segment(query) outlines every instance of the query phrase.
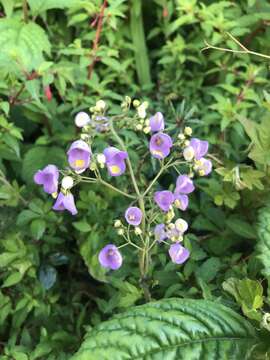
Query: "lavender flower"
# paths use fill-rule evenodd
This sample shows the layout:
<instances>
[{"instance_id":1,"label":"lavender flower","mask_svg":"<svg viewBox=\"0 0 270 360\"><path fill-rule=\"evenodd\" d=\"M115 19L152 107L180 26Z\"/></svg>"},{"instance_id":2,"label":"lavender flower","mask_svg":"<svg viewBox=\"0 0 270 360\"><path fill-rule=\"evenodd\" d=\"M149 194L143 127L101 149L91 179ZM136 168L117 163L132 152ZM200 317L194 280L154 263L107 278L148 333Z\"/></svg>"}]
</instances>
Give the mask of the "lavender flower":
<instances>
[{"instance_id":1,"label":"lavender flower","mask_svg":"<svg viewBox=\"0 0 270 360\"><path fill-rule=\"evenodd\" d=\"M167 238L168 238L167 234L165 230L165 224L161 223L163 224L157 224L155 227L154 232L155 240L160 243L161 242L165 240Z\"/></svg>"},{"instance_id":2,"label":"lavender flower","mask_svg":"<svg viewBox=\"0 0 270 360\"><path fill-rule=\"evenodd\" d=\"M170 151L170 149L173 145L172 139L169 135L162 133L157 133L157 134L151 136L149 147L151 153L153 157L160 159L163 159L169 155Z\"/></svg>"},{"instance_id":3,"label":"lavender flower","mask_svg":"<svg viewBox=\"0 0 270 360\"><path fill-rule=\"evenodd\" d=\"M51 194L57 192L58 188L58 183L59 173L58 168L54 165L47 165L43 170L39 170L35 173L34 178L35 183L39 185L43 185L43 188L45 192Z\"/></svg>"},{"instance_id":4,"label":"lavender flower","mask_svg":"<svg viewBox=\"0 0 270 360\"><path fill-rule=\"evenodd\" d=\"M174 200L174 196L172 192L170 191L164 190L166 191L161 191L155 192L154 196L154 200L156 203L160 208L162 210L166 212L168 212Z\"/></svg>"},{"instance_id":5,"label":"lavender flower","mask_svg":"<svg viewBox=\"0 0 270 360\"><path fill-rule=\"evenodd\" d=\"M137 207L130 207L126 210L125 214L125 218L128 223L134 226L138 226L141 223L143 214L142 213L141 209Z\"/></svg>"},{"instance_id":6,"label":"lavender flower","mask_svg":"<svg viewBox=\"0 0 270 360\"><path fill-rule=\"evenodd\" d=\"M187 195L184 194L174 193L175 197L175 199L174 203L177 208L183 211L185 211L187 208L189 203L189 199Z\"/></svg>"},{"instance_id":7,"label":"lavender flower","mask_svg":"<svg viewBox=\"0 0 270 360\"><path fill-rule=\"evenodd\" d=\"M53 210L59 211L68 210L72 215L76 215L78 212L75 204L73 195L71 193L67 193L65 196L62 192L60 192L53 207Z\"/></svg>"},{"instance_id":8,"label":"lavender flower","mask_svg":"<svg viewBox=\"0 0 270 360\"><path fill-rule=\"evenodd\" d=\"M207 153L209 144L208 143L207 141L203 141L199 139L195 138L192 138L190 141L190 146L193 148L194 152L194 156L196 160L199 160Z\"/></svg>"},{"instance_id":9,"label":"lavender flower","mask_svg":"<svg viewBox=\"0 0 270 360\"><path fill-rule=\"evenodd\" d=\"M172 261L177 264L181 264L185 262L188 258L190 255L189 250L188 250L180 244L179 243L175 243L170 246L169 253L170 256Z\"/></svg>"},{"instance_id":10,"label":"lavender flower","mask_svg":"<svg viewBox=\"0 0 270 360\"><path fill-rule=\"evenodd\" d=\"M157 112L156 114L151 117L150 116L149 122L150 120L150 127L152 132L156 132L163 131L164 129L164 118L162 113L161 112Z\"/></svg>"},{"instance_id":11,"label":"lavender flower","mask_svg":"<svg viewBox=\"0 0 270 360\"><path fill-rule=\"evenodd\" d=\"M82 172L89 167L90 162L91 158L91 150L87 143L82 140L78 140L74 142L73 142L70 147L67 153L68 155L68 161L70 166L77 172Z\"/></svg>"},{"instance_id":12,"label":"lavender flower","mask_svg":"<svg viewBox=\"0 0 270 360\"><path fill-rule=\"evenodd\" d=\"M111 176L119 176L123 174L125 172L126 168L125 160L128 156L127 152L116 149L118 148L112 147L108 147L103 152L106 158L106 164L108 171Z\"/></svg>"},{"instance_id":13,"label":"lavender flower","mask_svg":"<svg viewBox=\"0 0 270 360\"><path fill-rule=\"evenodd\" d=\"M115 245L111 244L107 244L100 252L98 258L100 263L102 267L108 268L114 270L116 270L121 267L122 263L122 256L118 249Z\"/></svg>"},{"instance_id":14,"label":"lavender flower","mask_svg":"<svg viewBox=\"0 0 270 360\"><path fill-rule=\"evenodd\" d=\"M194 191L195 189L193 182L187 175L181 175L177 178L176 185L175 194L188 194Z\"/></svg>"},{"instance_id":15,"label":"lavender flower","mask_svg":"<svg viewBox=\"0 0 270 360\"><path fill-rule=\"evenodd\" d=\"M203 158L201 158L197 163L196 165L195 163L194 169L198 172L200 176L207 176L210 172L211 174L212 168L212 162L210 160Z\"/></svg>"}]
</instances>

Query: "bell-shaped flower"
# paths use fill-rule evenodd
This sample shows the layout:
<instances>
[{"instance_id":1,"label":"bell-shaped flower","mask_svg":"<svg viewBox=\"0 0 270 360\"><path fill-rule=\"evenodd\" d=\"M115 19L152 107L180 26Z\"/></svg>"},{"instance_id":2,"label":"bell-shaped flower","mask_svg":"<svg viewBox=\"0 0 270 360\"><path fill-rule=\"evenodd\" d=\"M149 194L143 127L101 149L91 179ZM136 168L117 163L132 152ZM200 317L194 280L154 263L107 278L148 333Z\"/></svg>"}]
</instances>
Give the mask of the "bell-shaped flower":
<instances>
[{"instance_id":1,"label":"bell-shaped flower","mask_svg":"<svg viewBox=\"0 0 270 360\"><path fill-rule=\"evenodd\" d=\"M189 203L189 199L187 195L184 194L174 193L175 197L174 205L179 209L183 211L185 211L187 208Z\"/></svg>"},{"instance_id":2,"label":"bell-shaped flower","mask_svg":"<svg viewBox=\"0 0 270 360\"><path fill-rule=\"evenodd\" d=\"M183 263L189 258L190 254L189 250L184 247L179 243L174 243L176 244L172 244L169 249L169 254L171 258L172 262L176 263L177 264L181 264Z\"/></svg>"},{"instance_id":3,"label":"bell-shaped flower","mask_svg":"<svg viewBox=\"0 0 270 360\"><path fill-rule=\"evenodd\" d=\"M47 165L43 170L39 170L35 173L34 178L35 183L39 185L43 185L43 188L46 193L52 194L57 192L58 188L58 184L59 172L58 168L54 165Z\"/></svg>"},{"instance_id":4,"label":"bell-shaped flower","mask_svg":"<svg viewBox=\"0 0 270 360\"><path fill-rule=\"evenodd\" d=\"M130 207L126 210L125 214L125 218L128 223L134 226L138 226L141 223L143 214L142 213L141 209L137 207Z\"/></svg>"},{"instance_id":5,"label":"bell-shaped flower","mask_svg":"<svg viewBox=\"0 0 270 360\"><path fill-rule=\"evenodd\" d=\"M193 148L194 152L194 156L196 160L200 160L208 151L209 144L208 141L204 141L196 138L191 138L189 146L191 146Z\"/></svg>"},{"instance_id":6,"label":"bell-shaped flower","mask_svg":"<svg viewBox=\"0 0 270 360\"><path fill-rule=\"evenodd\" d=\"M176 185L175 194L188 194L194 191L195 189L193 182L189 177L188 175L181 175L177 177Z\"/></svg>"},{"instance_id":7,"label":"bell-shaped flower","mask_svg":"<svg viewBox=\"0 0 270 360\"><path fill-rule=\"evenodd\" d=\"M210 160L203 158L200 159L200 160L195 163L194 170L197 171L200 176L206 176L211 173L212 169L212 162Z\"/></svg>"},{"instance_id":8,"label":"bell-shaped flower","mask_svg":"<svg viewBox=\"0 0 270 360\"><path fill-rule=\"evenodd\" d=\"M160 243L161 242L165 240L167 238L168 238L165 227L165 224L161 223L163 224L157 224L154 229L154 232L155 240Z\"/></svg>"},{"instance_id":9,"label":"bell-shaped flower","mask_svg":"<svg viewBox=\"0 0 270 360\"><path fill-rule=\"evenodd\" d=\"M108 244L101 250L98 257L99 263L100 263L102 267L108 268L112 270L116 270L121 267L122 263L122 256L117 247L113 244Z\"/></svg>"},{"instance_id":10,"label":"bell-shaped flower","mask_svg":"<svg viewBox=\"0 0 270 360\"><path fill-rule=\"evenodd\" d=\"M103 152L106 158L106 164L108 171L111 176L119 176L123 174L125 172L126 168L125 160L128 156L127 152L123 151L120 150L114 147L108 147Z\"/></svg>"},{"instance_id":11,"label":"bell-shaped flower","mask_svg":"<svg viewBox=\"0 0 270 360\"><path fill-rule=\"evenodd\" d=\"M53 210L58 211L62 211L66 210L70 212L72 215L76 215L78 212L75 204L73 195L69 192L68 191L66 195L61 192L60 192L53 207Z\"/></svg>"},{"instance_id":12,"label":"bell-shaped flower","mask_svg":"<svg viewBox=\"0 0 270 360\"><path fill-rule=\"evenodd\" d=\"M162 210L165 212L167 212L169 211L171 206L174 201L174 196L172 192L170 191L164 190L166 191L159 191L155 192L154 196L154 200L156 203L160 208Z\"/></svg>"},{"instance_id":13,"label":"bell-shaped flower","mask_svg":"<svg viewBox=\"0 0 270 360\"><path fill-rule=\"evenodd\" d=\"M85 141L81 140L76 140L78 141L73 142L70 147L67 153L68 155L68 160L70 167L76 171L76 172L80 173L86 170L89 166L91 158L91 150L87 143Z\"/></svg>"},{"instance_id":14,"label":"bell-shaped flower","mask_svg":"<svg viewBox=\"0 0 270 360\"><path fill-rule=\"evenodd\" d=\"M163 114L161 112L157 112L156 114L150 117L149 121L149 125L152 132L159 132L164 130L164 126L165 126Z\"/></svg>"},{"instance_id":15,"label":"bell-shaped flower","mask_svg":"<svg viewBox=\"0 0 270 360\"><path fill-rule=\"evenodd\" d=\"M169 155L170 154L170 150L173 145L173 144L172 140L170 136L164 133L158 133L151 136L149 147L152 156L158 159L163 159Z\"/></svg>"}]
</instances>

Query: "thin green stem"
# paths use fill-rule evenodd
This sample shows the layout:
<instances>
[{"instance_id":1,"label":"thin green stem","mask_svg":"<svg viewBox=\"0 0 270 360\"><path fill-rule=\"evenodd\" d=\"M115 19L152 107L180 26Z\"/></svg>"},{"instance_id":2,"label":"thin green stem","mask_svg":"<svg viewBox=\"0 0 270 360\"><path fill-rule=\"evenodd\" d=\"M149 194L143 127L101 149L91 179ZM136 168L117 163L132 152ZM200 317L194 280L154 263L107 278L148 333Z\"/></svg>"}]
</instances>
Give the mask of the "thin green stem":
<instances>
[{"instance_id":1,"label":"thin green stem","mask_svg":"<svg viewBox=\"0 0 270 360\"><path fill-rule=\"evenodd\" d=\"M28 9L27 0L22 0L23 14L25 24L26 23L28 23Z\"/></svg>"}]
</instances>

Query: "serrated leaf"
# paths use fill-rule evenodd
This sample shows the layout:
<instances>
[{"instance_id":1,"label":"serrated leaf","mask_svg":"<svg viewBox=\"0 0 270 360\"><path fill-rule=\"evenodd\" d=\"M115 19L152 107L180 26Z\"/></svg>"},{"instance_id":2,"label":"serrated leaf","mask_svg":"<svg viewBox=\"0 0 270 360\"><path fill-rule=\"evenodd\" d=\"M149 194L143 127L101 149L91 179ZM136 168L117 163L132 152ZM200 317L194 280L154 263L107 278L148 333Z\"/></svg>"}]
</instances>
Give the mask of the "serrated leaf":
<instances>
[{"instance_id":1,"label":"serrated leaf","mask_svg":"<svg viewBox=\"0 0 270 360\"><path fill-rule=\"evenodd\" d=\"M44 60L43 53L49 54L50 50L50 44L47 36L44 30L38 25L36 23L30 22L26 24L19 20L11 19L4 19L0 19L0 49L1 47L0 57L1 69L11 73L19 70L21 73L21 66L28 71L31 71L38 67Z\"/></svg>"},{"instance_id":2,"label":"serrated leaf","mask_svg":"<svg viewBox=\"0 0 270 360\"><path fill-rule=\"evenodd\" d=\"M110 320L102 323L88 333L78 353L73 356L70 360L94 360L99 359L106 360L143 359L147 360L172 359L182 360L193 359L205 359L209 360L224 359L236 360L247 359L250 352L256 341L255 331L249 323L243 318L230 309L218 303L202 300L191 300L168 299L132 308L126 312L116 316Z\"/></svg>"}]
</instances>

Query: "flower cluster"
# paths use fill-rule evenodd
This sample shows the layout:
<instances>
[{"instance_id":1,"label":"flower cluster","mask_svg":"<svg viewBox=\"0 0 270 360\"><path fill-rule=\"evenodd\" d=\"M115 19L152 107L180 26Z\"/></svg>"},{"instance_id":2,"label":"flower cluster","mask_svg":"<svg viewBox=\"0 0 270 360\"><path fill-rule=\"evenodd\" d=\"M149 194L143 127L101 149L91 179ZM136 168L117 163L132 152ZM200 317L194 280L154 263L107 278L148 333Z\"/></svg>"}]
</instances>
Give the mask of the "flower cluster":
<instances>
[{"instance_id":1,"label":"flower cluster","mask_svg":"<svg viewBox=\"0 0 270 360\"><path fill-rule=\"evenodd\" d=\"M188 249L183 246L184 236L188 228L188 224L183 218L176 215L179 211L183 212L187 210L189 203L189 196L195 189L193 178L194 174L201 176L208 175L212 169L212 162L205 158L208 151L208 142L195 138L191 138L192 130L188 127L174 139L165 131L165 122L163 114L159 112L148 118L147 114L148 102L132 101L128 96L121 106L126 115L132 103L136 111L136 116L130 119L130 124L138 131L142 130L144 136L151 136L148 140L149 155L156 159L160 167L160 171L144 191L136 180L125 144L114 129L115 116L110 118L106 115L106 104L103 100L99 100L94 107L90 108L91 117L85 112L79 112L75 118L75 125L82 129L80 138L72 143L67 152L68 168L60 171L55 165L48 165L34 175L34 181L38 184L43 186L44 191L56 198L53 209L57 211L67 210L73 215L78 214L71 189L80 182L98 182L134 200L123 213L124 222L118 219L114 225L118 234L126 241L119 247L113 244L108 244L100 251L98 258L101 265L108 269L115 270L121 267L123 259L119 249L124 246L131 245L144 256L151 251L154 245L163 243L169 246L168 254L174 263L181 264L187 260L190 254ZM123 175L128 168L134 194L127 193L124 189L120 189L105 181L102 172L106 166L108 177L115 177ZM154 189L160 176L170 168L179 172L174 189ZM102 153L95 153L95 135L110 133L110 140L115 139L116 144L105 148ZM59 186L60 173L64 175ZM88 176L81 176L86 170ZM89 177L89 173L94 175Z\"/></svg>"}]
</instances>

